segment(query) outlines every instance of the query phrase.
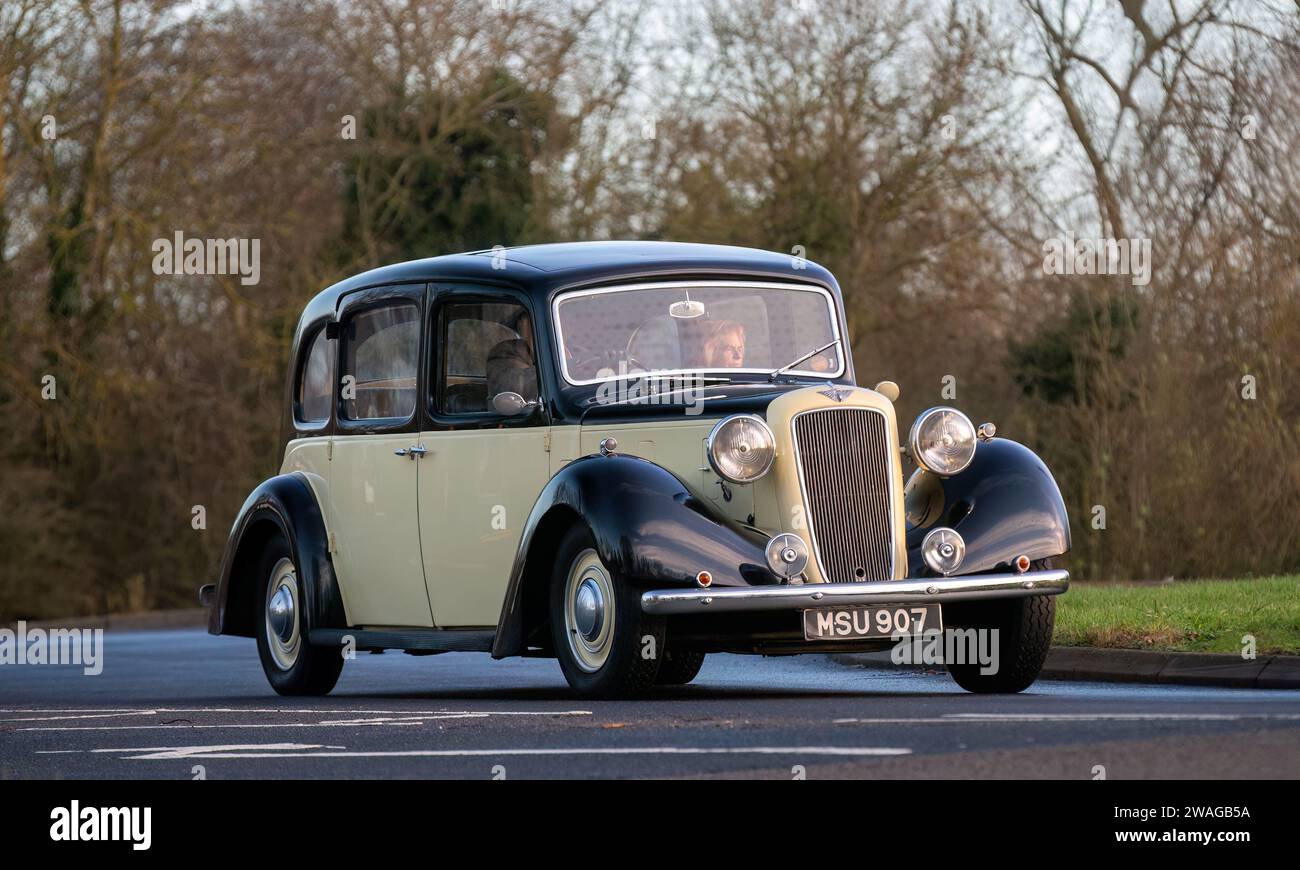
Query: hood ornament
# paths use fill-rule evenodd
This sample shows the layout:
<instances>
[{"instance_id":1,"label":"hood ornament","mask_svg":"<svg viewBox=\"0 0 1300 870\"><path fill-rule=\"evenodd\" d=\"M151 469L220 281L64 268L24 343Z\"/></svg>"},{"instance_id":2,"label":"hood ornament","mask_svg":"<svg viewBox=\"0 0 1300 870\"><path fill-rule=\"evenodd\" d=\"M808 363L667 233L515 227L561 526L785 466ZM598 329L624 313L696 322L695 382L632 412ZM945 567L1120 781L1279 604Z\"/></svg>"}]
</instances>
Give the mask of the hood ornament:
<instances>
[{"instance_id":1,"label":"hood ornament","mask_svg":"<svg viewBox=\"0 0 1300 870\"><path fill-rule=\"evenodd\" d=\"M839 387L828 381L827 384L828 389L817 391L822 395L826 396L836 402L842 402L847 398L852 395L853 389L849 387Z\"/></svg>"}]
</instances>

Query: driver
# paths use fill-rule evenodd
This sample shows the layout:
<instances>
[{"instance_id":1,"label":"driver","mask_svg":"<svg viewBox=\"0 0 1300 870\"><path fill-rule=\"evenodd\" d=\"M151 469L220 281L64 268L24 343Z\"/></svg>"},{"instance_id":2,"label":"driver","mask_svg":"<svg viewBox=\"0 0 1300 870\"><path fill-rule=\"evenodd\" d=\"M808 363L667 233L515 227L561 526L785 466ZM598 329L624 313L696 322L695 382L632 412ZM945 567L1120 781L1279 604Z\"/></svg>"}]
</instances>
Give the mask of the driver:
<instances>
[{"instance_id":1,"label":"driver","mask_svg":"<svg viewBox=\"0 0 1300 870\"><path fill-rule=\"evenodd\" d=\"M516 332L518 338L505 340L495 345L488 354L486 368L488 401L503 392L516 392L527 401L535 401L539 398L536 366L535 362L533 330L529 314L521 309L517 316L504 324Z\"/></svg>"},{"instance_id":2,"label":"driver","mask_svg":"<svg viewBox=\"0 0 1300 870\"><path fill-rule=\"evenodd\" d=\"M708 320L700 324L699 366L707 369L743 367L745 359L745 328L741 323L729 320Z\"/></svg>"}]
</instances>

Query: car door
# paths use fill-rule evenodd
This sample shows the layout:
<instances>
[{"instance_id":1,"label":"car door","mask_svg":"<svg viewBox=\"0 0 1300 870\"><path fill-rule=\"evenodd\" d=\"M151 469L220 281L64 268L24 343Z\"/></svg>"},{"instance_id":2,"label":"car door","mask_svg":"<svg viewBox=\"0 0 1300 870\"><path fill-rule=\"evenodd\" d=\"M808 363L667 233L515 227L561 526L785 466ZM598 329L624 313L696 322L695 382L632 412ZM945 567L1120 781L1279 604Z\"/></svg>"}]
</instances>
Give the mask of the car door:
<instances>
[{"instance_id":1,"label":"car door","mask_svg":"<svg viewBox=\"0 0 1300 870\"><path fill-rule=\"evenodd\" d=\"M419 491L420 537L424 555L425 578L436 624L447 628L496 626L524 522L548 479L548 425L543 408L533 407L519 415L503 415L492 409L495 392L518 392L531 402L540 399L531 306L524 294L482 288L436 287L426 329L429 363L426 430L420 436L429 451L420 462Z\"/></svg>"},{"instance_id":2,"label":"car door","mask_svg":"<svg viewBox=\"0 0 1300 870\"><path fill-rule=\"evenodd\" d=\"M370 289L345 296L338 313L339 350L336 437L333 441L329 480L333 558L349 620L355 625L371 627L432 627L433 621L424 579L418 520L419 436L418 405L424 284Z\"/></svg>"}]
</instances>

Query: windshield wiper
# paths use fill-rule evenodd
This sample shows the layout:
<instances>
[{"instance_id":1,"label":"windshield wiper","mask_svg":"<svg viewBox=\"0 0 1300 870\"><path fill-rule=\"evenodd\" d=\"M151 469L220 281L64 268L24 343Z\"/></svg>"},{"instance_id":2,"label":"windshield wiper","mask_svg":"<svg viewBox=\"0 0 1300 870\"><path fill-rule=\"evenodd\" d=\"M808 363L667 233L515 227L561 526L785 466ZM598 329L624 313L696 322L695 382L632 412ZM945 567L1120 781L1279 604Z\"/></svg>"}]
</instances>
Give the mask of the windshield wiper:
<instances>
[{"instance_id":1,"label":"windshield wiper","mask_svg":"<svg viewBox=\"0 0 1300 870\"><path fill-rule=\"evenodd\" d=\"M841 344L841 339L837 338L825 345L807 353L788 364L773 371L768 375L768 380L774 382L777 378L796 366L801 363L837 345Z\"/></svg>"}]
</instances>

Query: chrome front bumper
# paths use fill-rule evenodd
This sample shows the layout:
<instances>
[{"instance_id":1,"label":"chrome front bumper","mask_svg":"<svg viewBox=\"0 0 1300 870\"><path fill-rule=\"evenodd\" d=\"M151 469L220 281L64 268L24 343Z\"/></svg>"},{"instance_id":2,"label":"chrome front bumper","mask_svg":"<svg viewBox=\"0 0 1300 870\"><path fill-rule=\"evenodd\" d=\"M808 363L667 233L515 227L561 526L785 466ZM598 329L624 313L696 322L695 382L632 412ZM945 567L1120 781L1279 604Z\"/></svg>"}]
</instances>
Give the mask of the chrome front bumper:
<instances>
[{"instance_id":1,"label":"chrome front bumper","mask_svg":"<svg viewBox=\"0 0 1300 870\"><path fill-rule=\"evenodd\" d=\"M1013 574L995 574L855 583L811 584L792 586L725 587L702 589L651 590L642 594L641 607L645 613L654 615L781 610L799 610L815 607L855 605L935 603L1059 594L1068 590L1069 574L1066 570L1047 570Z\"/></svg>"}]
</instances>

